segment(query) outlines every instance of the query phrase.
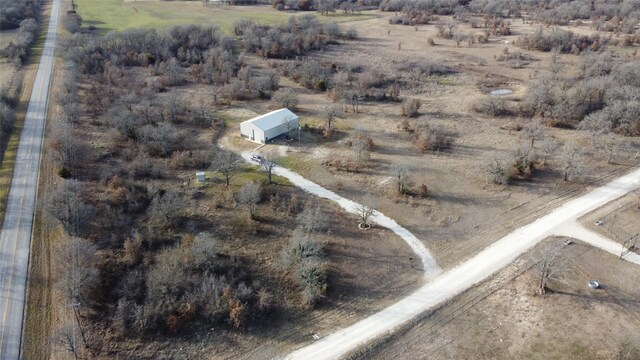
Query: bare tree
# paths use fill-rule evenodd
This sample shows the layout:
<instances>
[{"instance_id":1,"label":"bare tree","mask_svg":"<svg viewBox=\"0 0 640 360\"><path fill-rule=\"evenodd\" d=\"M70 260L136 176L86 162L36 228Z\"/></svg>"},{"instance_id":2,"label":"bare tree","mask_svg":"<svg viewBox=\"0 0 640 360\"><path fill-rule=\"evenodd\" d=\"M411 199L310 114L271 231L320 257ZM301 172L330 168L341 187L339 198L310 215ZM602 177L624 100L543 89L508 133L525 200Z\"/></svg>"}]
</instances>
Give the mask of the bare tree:
<instances>
[{"instance_id":1,"label":"bare tree","mask_svg":"<svg viewBox=\"0 0 640 360\"><path fill-rule=\"evenodd\" d=\"M444 24L438 24L436 27L438 31L440 37L447 39L451 39L453 38L455 34L455 30L457 29L457 24L456 22L452 20Z\"/></svg>"},{"instance_id":2,"label":"bare tree","mask_svg":"<svg viewBox=\"0 0 640 360\"><path fill-rule=\"evenodd\" d=\"M213 103L216 104L218 104L219 100L224 96L225 92L225 87L221 86L215 86L217 87L213 87L210 91L210 93L213 99Z\"/></svg>"},{"instance_id":3,"label":"bare tree","mask_svg":"<svg viewBox=\"0 0 640 360\"><path fill-rule=\"evenodd\" d=\"M288 88L284 89L278 91L273 94L272 99L284 108L295 109L299 102L298 94L292 89Z\"/></svg>"},{"instance_id":4,"label":"bare tree","mask_svg":"<svg viewBox=\"0 0 640 360\"><path fill-rule=\"evenodd\" d=\"M535 119L526 125L522 130L526 140L530 142L530 147L533 148L536 141L540 141L544 139L544 135L543 130L541 119Z\"/></svg>"},{"instance_id":5,"label":"bare tree","mask_svg":"<svg viewBox=\"0 0 640 360\"><path fill-rule=\"evenodd\" d=\"M419 109L421 106L421 102L417 99L405 99L402 104L401 109L403 117L404 116L410 117L414 117L418 115L419 113Z\"/></svg>"},{"instance_id":6,"label":"bare tree","mask_svg":"<svg viewBox=\"0 0 640 360\"><path fill-rule=\"evenodd\" d=\"M279 157L272 152L267 152L262 155L262 160L260 163L261 168L265 171L268 177L269 184L273 184L273 171L277 164Z\"/></svg>"},{"instance_id":7,"label":"bare tree","mask_svg":"<svg viewBox=\"0 0 640 360\"><path fill-rule=\"evenodd\" d=\"M79 338L79 330L74 322L70 321L66 321L58 326L55 330L52 339L52 343L56 345L66 351L72 354L74 359L77 360L79 359L81 346L81 342Z\"/></svg>"},{"instance_id":8,"label":"bare tree","mask_svg":"<svg viewBox=\"0 0 640 360\"><path fill-rule=\"evenodd\" d=\"M392 175L396 183L397 193L401 195L406 193L409 185L410 179L410 174L409 169L405 166L396 166L392 168Z\"/></svg>"},{"instance_id":9,"label":"bare tree","mask_svg":"<svg viewBox=\"0 0 640 360\"><path fill-rule=\"evenodd\" d=\"M607 158L607 163L612 163L613 160L616 154L620 151L623 146L623 144L618 141L616 137L613 133L606 133L608 134L596 135L592 135L595 137L594 141L595 147Z\"/></svg>"},{"instance_id":10,"label":"bare tree","mask_svg":"<svg viewBox=\"0 0 640 360\"><path fill-rule=\"evenodd\" d=\"M552 137L547 137L549 138L544 139L542 143L542 166L546 166L548 162L549 157L550 157L555 154L557 150L560 146L559 142Z\"/></svg>"},{"instance_id":11,"label":"bare tree","mask_svg":"<svg viewBox=\"0 0 640 360\"><path fill-rule=\"evenodd\" d=\"M230 184L230 180L236 173L240 165L239 160L233 152L229 151L222 150L217 153L211 166L212 170L219 172L224 177L227 188Z\"/></svg>"},{"instance_id":12,"label":"bare tree","mask_svg":"<svg viewBox=\"0 0 640 360\"><path fill-rule=\"evenodd\" d=\"M290 267L293 265L299 265L302 261L311 259L318 260L324 257L324 245L316 240L312 235L302 228L299 227L294 230L288 243L284 248L281 254L284 267Z\"/></svg>"},{"instance_id":13,"label":"bare tree","mask_svg":"<svg viewBox=\"0 0 640 360\"><path fill-rule=\"evenodd\" d=\"M188 250L191 266L201 271L214 271L217 264L217 246L214 238L212 234L208 232L201 232L196 235L193 242Z\"/></svg>"},{"instance_id":14,"label":"bare tree","mask_svg":"<svg viewBox=\"0 0 640 360\"><path fill-rule=\"evenodd\" d=\"M487 171L491 177L491 181L496 184L503 185L508 185L511 180L511 176L509 172L509 162L503 158L495 154L488 160L486 167Z\"/></svg>"},{"instance_id":15,"label":"bare tree","mask_svg":"<svg viewBox=\"0 0 640 360\"><path fill-rule=\"evenodd\" d=\"M90 223L94 216L95 212L95 208L83 199L84 187L80 182L73 180L68 180L53 191L46 205L46 209L49 215L60 221L67 233L73 236L81 236L89 227Z\"/></svg>"},{"instance_id":16,"label":"bare tree","mask_svg":"<svg viewBox=\"0 0 640 360\"><path fill-rule=\"evenodd\" d=\"M185 204L185 199L182 199L175 191L159 191L154 197L148 210L149 216L148 223L151 229L168 230L172 228L182 214L184 209L188 208L188 204Z\"/></svg>"},{"instance_id":17,"label":"bare tree","mask_svg":"<svg viewBox=\"0 0 640 360\"><path fill-rule=\"evenodd\" d=\"M49 145L50 152L58 164L61 168L60 175L63 177L69 177L74 175L77 169L86 159L87 149L81 138L74 136L73 127L69 122L58 122L52 130Z\"/></svg>"},{"instance_id":18,"label":"bare tree","mask_svg":"<svg viewBox=\"0 0 640 360\"><path fill-rule=\"evenodd\" d=\"M582 151L576 144L571 143L566 145L565 145L561 151L561 157L560 161L561 171L563 175L563 181L570 181L580 174L582 169Z\"/></svg>"},{"instance_id":19,"label":"bare tree","mask_svg":"<svg viewBox=\"0 0 640 360\"><path fill-rule=\"evenodd\" d=\"M98 248L86 240L72 236L67 243L58 247L56 252L57 260L61 267L60 276L58 280L58 284L61 288L64 295L67 299L67 302L74 306L81 306L86 305L89 299L92 294L98 278L98 271L96 268L96 259L95 254Z\"/></svg>"},{"instance_id":20,"label":"bare tree","mask_svg":"<svg viewBox=\"0 0 640 360\"><path fill-rule=\"evenodd\" d=\"M328 219L324 212L323 213L322 208L318 203L314 207L308 204L298 216L297 220L301 227L304 231L309 233L316 232L320 232L326 229L328 221Z\"/></svg>"},{"instance_id":21,"label":"bare tree","mask_svg":"<svg viewBox=\"0 0 640 360\"><path fill-rule=\"evenodd\" d=\"M207 126L211 124L209 113L210 106L203 99L199 99L196 106L193 107L191 113L191 121L196 124L203 126Z\"/></svg>"},{"instance_id":22,"label":"bare tree","mask_svg":"<svg viewBox=\"0 0 640 360\"><path fill-rule=\"evenodd\" d=\"M167 77L168 83L171 85L179 85L183 81L182 70L176 58L174 57L169 60L164 66L164 72Z\"/></svg>"},{"instance_id":23,"label":"bare tree","mask_svg":"<svg viewBox=\"0 0 640 360\"><path fill-rule=\"evenodd\" d=\"M358 204L357 209L357 213L360 221L358 226L362 229L367 229L371 227L371 225L369 221L371 217L375 211L374 206L376 201L371 197L366 197L361 204Z\"/></svg>"},{"instance_id":24,"label":"bare tree","mask_svg":"<svg viewBox=\"0 0 640 360\"><path fill-rule=\"evenodd\" d=\"M292 121L292 118L287 117L281 120L285 130L285 135L287 139L292 139L295 134L295 130L299 130L299 126L296 126L296 123Z\"/></svg>"},{"instance_id":25,"label":"bare tree","mask_svg":"<svg viewBox=\"0 0 640 360\"><path fill-rule=\"evenodd\" d=\"M339 108L332 104L323 107L322 112L322 116L325 122L325 125L327 130L331 130L334 122L339 113Z\"/></svg>"},{"instance_id":26,"label":"bare tree","mask_svg":"<svg viewBox=\"0 0 640 360\"><path fill-rule=\"evenodd\" d=\"M239 190L237 195L237 199L240 204L248 205L251 219L255 219L255 212L256 206L260 200L262 196L262 190L260 184L252 181L244 184Z\"/></svg>"},{"instance_id":27,"label":"bare tree","mask_svg":"<svg viewBox=\"0 0 640 360\"><path fill-rule=\"evenodd\" d=\"M137 115L141 116L145 119L144 123L148 124L153 123L157 115L156 104L150 100L143 100L136 104L133 108L133 112Z\"/></svg>"},{"instance_id":28,"label":"bare tree","mask_svg":"<svg viewBox=\"0 0 640 360\"><path fill-rule=\"evenodd\" d=\"M351 106L354 113L358 113L359 111L359 106L361 99L361 95L355 90L347 90L343 92L342 101L346 104L352 105Z\"/></svg>"},{"instance_id":29,"label":"bare tree","mask_svg":"<svg viewBox=\"0 0 640 360\"><path fill-rule=\"evenodd\" d=\"M537 292L540 294L545 294L548 289L548 284L550 280L562 281L559 276L567 269L567 260L560 252L560 248L548 249L540 254L535 264L536 269L539 275L538 288Z\"/></svg>"},{"instance_id":30,"label":"bare tree","mask_svg":"<svg viewBox=\"0 0 640 360\"><path fill-rule=\"evenodd\" d=\"M354 153L355 158L358 163L362 163L369 159L369 151L371 147L369 142L370 138L367 137L364 132L360 131L355 132L351 147Z\"/></svg>"},{"instance_id":31,"label":"bare tree","mask_svg":"<svg viewBox=\"0 0 640 360\"><path fill-rule=\"evenodd\" d=\"M186 107L184 103L180 97L175 93L171 93L166 97L164 98L161 104L163 109L160 113L163 120L169 121L173 123L180 123L180 117L184 115L186 111Z\"/></svg>"}]
</instances>

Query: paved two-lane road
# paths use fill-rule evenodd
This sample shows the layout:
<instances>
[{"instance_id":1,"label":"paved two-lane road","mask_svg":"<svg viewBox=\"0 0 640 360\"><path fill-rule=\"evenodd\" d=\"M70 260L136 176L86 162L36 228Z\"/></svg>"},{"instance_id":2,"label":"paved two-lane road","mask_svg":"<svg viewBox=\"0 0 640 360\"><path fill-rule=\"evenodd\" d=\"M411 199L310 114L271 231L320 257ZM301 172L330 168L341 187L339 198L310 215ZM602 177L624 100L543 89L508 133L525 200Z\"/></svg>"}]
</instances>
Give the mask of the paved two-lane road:
<instances>
[{"instance_id":1,"label":"paved two-lane road","mask_svg":"<svg viewBox=\"0 0 640 360\"><path fill-rule=\"evenodd\" d=\"M20 358L28 271L29 254L33 223L41 153L50 83L52 73L60 9L60 0L53 0L50 21L43 51L37 72L21 135L11 187L8 197L4 221L0 238L0 360L12 360Z\"/></svg>"}]
</instances>

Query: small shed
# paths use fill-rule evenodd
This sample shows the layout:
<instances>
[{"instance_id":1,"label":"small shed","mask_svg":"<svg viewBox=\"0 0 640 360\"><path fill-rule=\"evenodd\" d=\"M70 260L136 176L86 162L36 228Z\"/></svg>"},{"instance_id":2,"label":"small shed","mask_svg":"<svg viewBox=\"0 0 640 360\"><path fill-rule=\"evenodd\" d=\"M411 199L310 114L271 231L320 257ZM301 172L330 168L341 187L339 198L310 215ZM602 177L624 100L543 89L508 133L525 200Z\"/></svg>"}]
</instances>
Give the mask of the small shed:
<instances>
[{"instance_id":1,"label":"small shed","mask_svg":"<svg viewBox=\"0 0 640 360\"><path fill-rule=\"evenodd\" d=\"M243 122L240 125L241 136L251 141L263 144L290 131L299 129L299 117L287 108L283 108L259 116Z\"/></svg>"},{"instance_id":2,"label":"small shed","mask_svg":"<svg viewBox=\"0 0 640 360\"><path fill-rule=\"evenodd\" d=\"M200 171L196 172L196 177L198 182L205 182L206 180L206 175L204 171Z\"/></svg>"}]
</instances>

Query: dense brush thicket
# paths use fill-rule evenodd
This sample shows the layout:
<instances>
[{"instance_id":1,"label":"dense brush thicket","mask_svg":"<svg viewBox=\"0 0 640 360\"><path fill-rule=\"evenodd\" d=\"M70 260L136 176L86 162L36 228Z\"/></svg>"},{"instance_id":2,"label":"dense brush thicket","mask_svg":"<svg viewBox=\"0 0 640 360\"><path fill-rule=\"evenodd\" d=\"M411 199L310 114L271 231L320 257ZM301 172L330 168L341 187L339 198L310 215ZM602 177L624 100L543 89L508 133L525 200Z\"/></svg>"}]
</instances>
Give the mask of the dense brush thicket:
<instances>
[{"instance_id":1,"label":"dense brush thicket","mask_svg":"<svg viewBox=\"0 0 640 360\"><path fill-rule=\"evenodd\" d=\"M223 35L217 27L202 27L194 25L177 26L168 32L159 32L153 29L134 29L116 33L110 33L101 38L91 38L78 34L73 35L66 40L66 57L81 67L82 72L92 74L103 72L107 64L118 66L143 66L156 65L174 58L181 63L192 64L204 62L211 53L217 51L220 57L226 57L231 51L232 41Z\"/></svg>"},{"instance_id":2,"label":"dense brush thicket","mask_svg":"<svg viewBox=\"0 0 640 360\"><path fill-rule=\"evenodd\" d=\"M274 70L252 68L231 50L232 42L215 27L181 26L166 31L132 30L109 34L102 38L80 33L69 35L62 45L66 62L62 70L62 82L55 95L57 115L47 140L47 163L59 176L44 205L47 222L65 232L56 246L56 286L68 303L78 304L76 310L88 335L83 352L89 358L106 357L103 339L105 332L118 340L172 334L214 327L239 328L248 324L259 325L271 312L298 308L290 299L297 300L306 308L318 303L325 295L327 277L321 245L311 233L322 227L317 222L319 210L301 220L306 230L294 235L315 250L313 254L298 252L301 243L294 239L285 247L291 251L280 271L269 268L241 250L230 250L229 242L255 238L259 228L270 241L289 236L302 204L290 189L247 182L235 192L235 184L210 183L206 190L185 185L195 169L209 169L230 176L247 172L232 154L213 146L223 126L214 109L220 98L234 99L249 93L265 94L278 88L278 75ZM54 338L61 344L74 336L73 324L64 323L56 327ZM188 99L177 85L200 83L198 99ZM268 225L256 218L256 212L270 216ZM246 219L244 206L250 207L251 219ZM3 129L6 109L0 105Z\"/></svg>"},{"instance_id":3,"label":"dense brush thicket","mask_svg":"<svg viewBox=\"0 0 640 360\"><path fill-rule=\"evenodd\" d=\"M28 19L38 19L40 16L41 4L41 0L14 0L10 1L4 1L0 2L0 30L14 29L19 27L22 21Z\"/></svg>"},{"instance_id":4,"label":"dense brush thicket","mask_svg":"<svg viewBox=\"0 0 640 360\"><path fill-rule=\"evenodd\" d=\"M549 31L544 31L542 27L538 27L533 33L521 35L514 44L527 50L550 51L555 49L564 53L568 53L577 54L585 50L597 51L601 49L610 42L610 39L604 38L597 34L593 35L579 35L558 28L554 28Z\"/></svg>"},{"instance_id":5,"label":"dense brush thicket","mask_svg":"<svg viewBox=\"0 0 640 360\"><path fill-rule=\"evenodd\" d=\"M598 53L589 52L582 55L581 61L578 65L579 72L577 76L572 78L564 78L557 74L532 81L521 106L525 114L537 115L549 119L559 126L573 126L577 124L582 128L607 132L612 131L619 134L630 136L640 136L640 106L638 106L640 97L640 60L617 65L610 52Z\"/></svg>"},{"instance_id":6,"label":"dense brush thicket","mask_svg":"<svg viewBox=\"0 0 640 360\"><path fill-rule=\"evenodd\" d=\"M323 45L334 42L342 37L356 37L352 30L343 34L335 23L329 23L321 24L314 15L304 15L296 17L290 17L286 25L275 27L258 25L254 22L247 20L236 23L234 27L234 33L242 37L243 46L245 50L267 58L288 58L303 54L309 50L320 49Z\"/></svg>"},{"instance_id":7,"label":"dense brush thicket","mask_svg":"<svg viewBox=\"0 0 640 360\"><path fill-rule=\"evenodd\" d=\"M384 11L401 11L407 14L412 14L412 18L426 19L430 15L459 15L467 12L504 17L518 17L524 15L546 24L563 25L567 24L572 20L592 20L594 29L632 34L638 31L636 27L640 19L640 2L634 1L602 0L534 0L522 1L500 0L382 0L379 4L379 8ZM419 18L417 14L422 14Z\"/></svg>"}]
</instances>

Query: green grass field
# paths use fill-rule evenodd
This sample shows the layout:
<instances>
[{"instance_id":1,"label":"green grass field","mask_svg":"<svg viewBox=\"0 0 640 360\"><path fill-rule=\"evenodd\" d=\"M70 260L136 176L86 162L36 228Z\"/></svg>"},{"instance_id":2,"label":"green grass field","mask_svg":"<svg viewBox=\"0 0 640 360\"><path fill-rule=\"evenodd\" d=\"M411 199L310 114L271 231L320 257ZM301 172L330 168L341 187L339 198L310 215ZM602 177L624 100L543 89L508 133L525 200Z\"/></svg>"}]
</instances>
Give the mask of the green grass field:
<instances>
[{"instance_id":1,"label":"green grass field","mask_svg":"<svg viewBox=\"0 0 640 360\"><path fill-rule=\"evenodd\" d=\"M199 1L167 1L145 0L141 1L109 0L76 0L76 11L82 16L84 26L95 26L101 35L113 30L122 30L130 28L156 28L161 29L184 24L217 25L229 34L235 22L242 19L251 19L263 24L272 25L285 22L289 16L303 13L294 13L280 12L267 5L249 6L205 6ZM325 16L319 16L321 21L328 21L341 22L372 18L375 14L364 12L360 14L348 15L337 13Z\"/></svg>"}]
</instances>

